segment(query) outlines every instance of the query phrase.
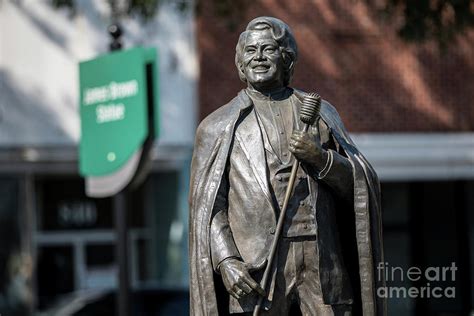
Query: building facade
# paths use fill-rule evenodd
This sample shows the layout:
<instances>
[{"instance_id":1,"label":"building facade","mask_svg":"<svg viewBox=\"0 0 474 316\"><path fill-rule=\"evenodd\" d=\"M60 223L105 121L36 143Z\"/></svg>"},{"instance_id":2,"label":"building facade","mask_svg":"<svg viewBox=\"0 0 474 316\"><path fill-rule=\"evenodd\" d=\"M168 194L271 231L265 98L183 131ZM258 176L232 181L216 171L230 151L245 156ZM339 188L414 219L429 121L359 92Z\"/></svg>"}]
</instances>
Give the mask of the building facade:
<instances>
[{"instance_id":1,"label":"building facade","mask_svg":"<svg viewBox=\"0 0 474 316\"><path fill-rule=\"evenodd\" d=\"M72 302L78 297L89 301L99 300L117 287L117 267L115 257L116 235L114 221L112 198L92 199L85 195L84 182L78 172L78 143L80 138L79 97L79 62L107 53L111 39L106 28L112 21L111 10L107 1L76 1L74 11L53 7L50 1L7 2L0 3L0 216L1 248L0 313L26 315L22 308L44 311L54 307L64 298ZM152 150L152 169L147 179L138 189L127 193L127 213L129 229L129 261L132 292L173 291L186 295L188 282L187 253L187 210L188 174L198 107L197 94L198 71L193 10L182 12L172 2L161 6L156 14L149 22L128 16L120 16L125 50L134 46L155 47L158 52L158 62L160 117L160 138L156 140ZM172 307L168 314L174 314Z\"/></svg>"}]
</instances>

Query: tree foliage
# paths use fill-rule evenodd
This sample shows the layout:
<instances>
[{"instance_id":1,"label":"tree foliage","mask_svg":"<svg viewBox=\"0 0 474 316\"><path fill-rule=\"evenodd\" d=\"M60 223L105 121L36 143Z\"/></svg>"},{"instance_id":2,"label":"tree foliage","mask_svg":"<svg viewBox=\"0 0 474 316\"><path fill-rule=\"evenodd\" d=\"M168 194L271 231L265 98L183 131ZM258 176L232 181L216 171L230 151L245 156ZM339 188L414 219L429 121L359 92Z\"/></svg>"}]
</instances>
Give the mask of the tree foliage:
<instances>
[{"instance_id":1,"label":"tree foliage","mask_svg":"<svg viewBox=\"0 0 474 316\"><path fill-rule=\"evenodd\" d=\"M111 19L117 19L125 16L140 17L146 21L154 17L158 11L161 4L165 2L172 3L177 10L184 12L191 7L189 0L102 0L107 2L111 10ZM81 0L50 0L52 6L59 9L63 8L69 10L72 15L76 14L77 10L77 2Z\"/></svg>"},{"instance_id":2,"label":"tree foliage","mask_svg":"<svg viewBox=\"0 0 474 316\"><path fill-rule=\"evenodd\" d=\"M384 13L393 19L401 10L403 18L402 25L398 28L398 33L400 37L408 41L421 42L428 40L434 39L443 47L447 45L454 40L457 36L462 34L468 29L474 27L474 1L470 0L418 0L414 1L408 0L389 0L385 6Z\"/></svg>"},{"instance_id":3,"label":"tree foliage","mask_svg":"<svg viewBox=\"0 0 474 316\"><path fill-rule=\"evenodd\" d=\"M382 0L382 7L380 1L364 0L383 16L389 19L399 19L403 21L397 31L402 39L413 42L423 42L427 40L436 40L443 48L452 42L455 38L474 26L474 0ZM112 18L118 18L122 16L139 16L146 21L154 16L163 2L174 3L177 9L184 12L194 5L199 9L200 3L204 0L197 0L193 2L189 0L104 0L110 4ZM244 13L251 4L250 0L211 0L214 8L214 13L227 21L230 28L235 27L244 17ZM76 11L76 0L51 0L52 5L57 8L68 8L73 15Z\"/></svg>"}]
</instances>

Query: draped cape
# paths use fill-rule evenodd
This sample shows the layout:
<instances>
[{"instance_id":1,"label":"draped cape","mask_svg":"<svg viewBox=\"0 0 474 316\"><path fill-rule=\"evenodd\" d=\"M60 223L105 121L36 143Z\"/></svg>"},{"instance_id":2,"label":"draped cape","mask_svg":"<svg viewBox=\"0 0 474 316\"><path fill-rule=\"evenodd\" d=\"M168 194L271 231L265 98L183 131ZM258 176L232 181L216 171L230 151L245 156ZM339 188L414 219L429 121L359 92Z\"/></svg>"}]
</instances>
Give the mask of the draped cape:
<instances>
[{"instance_id":1,"label":"draped cape","mask_svg":"<svg viewBox=\"0 0 474 316\"><path fill-rule=\"evenodd\" d=\"M224 314L226 312L219 311L216 287L210 252L209 234L213 207L230 151L235 129L240 121L249 114L253 106L252 102L243 89L235 98L206 117L197 128L191 168L189 203L190 207L189 222L190 300L191 315L199 316ZM383 273L377 273L377 267L383 268L383 260L380 197L380 186L376 173L366 159L359 151L351 139L334 107L323 99L320 111L320 115L352 164L354 181L353 228L356 250L358 280L360 287L357 292L360 296L358 309L354 314L368 316L386 314L385 300L377 296L377 289L384 286ZM304 97L304 92L294 90L297 96Z\"/></svg>"}]
</instances>

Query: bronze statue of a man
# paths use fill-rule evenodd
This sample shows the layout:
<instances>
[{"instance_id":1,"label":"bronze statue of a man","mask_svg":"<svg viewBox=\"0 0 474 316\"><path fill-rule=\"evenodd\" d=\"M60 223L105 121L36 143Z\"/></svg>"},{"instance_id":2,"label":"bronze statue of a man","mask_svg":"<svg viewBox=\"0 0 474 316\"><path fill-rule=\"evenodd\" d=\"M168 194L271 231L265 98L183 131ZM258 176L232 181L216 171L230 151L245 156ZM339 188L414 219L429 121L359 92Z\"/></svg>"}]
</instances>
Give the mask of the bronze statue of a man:
<instances>
[{"instance_id":1,"label":"bronze statue of a man","mask_svg":"<svg viewBox=\"0 0 474 316\"><path fill-rule=\"evenodd\" d=\"M326 101L322 101L319 116L308 132L302 132L299 112L306 93L289 87L298 55L297 45L289 27L278 18L260 17L251 21L240 36L236 49L235 63L240 77L248 85L235 98L205 118L197 129L191 172L190 203L190 277L191 315L251 314L260 295L264 296L262 315L287 315L296 308L304 315L384 315L384 300L377 298L376 290L382 281L378 279L374 269L382 258L379 182L373 169L351 140L335 108ZM282 208L294 158L301 164L284 216L284 224L271 270L268 286L262 290L260 283L275 234L277 219Z\"/></svg>"}]
</instances>

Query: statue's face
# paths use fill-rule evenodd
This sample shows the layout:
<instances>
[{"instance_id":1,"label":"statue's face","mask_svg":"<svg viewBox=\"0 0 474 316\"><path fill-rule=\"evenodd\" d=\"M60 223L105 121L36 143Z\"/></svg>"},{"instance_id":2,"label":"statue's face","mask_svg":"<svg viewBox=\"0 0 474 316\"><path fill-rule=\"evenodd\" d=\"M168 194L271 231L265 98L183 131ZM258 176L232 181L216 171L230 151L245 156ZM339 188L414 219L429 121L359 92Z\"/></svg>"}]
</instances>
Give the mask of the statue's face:
<instances>
[{"instance_id":1,"label":"statue's face","mask_svg":"<svg viewBox=\"0 0 474 316\"><path fill-rule=\"evenodd\" d=\"M266 91L270 91L284 86L283 82L284 72L283 57L278 44L273 38L269 30L264 30L262 31L253 31L248 34L245 43L242 60L243 71L249 85L257 90Z\"/></svg>"}]
</instances>

